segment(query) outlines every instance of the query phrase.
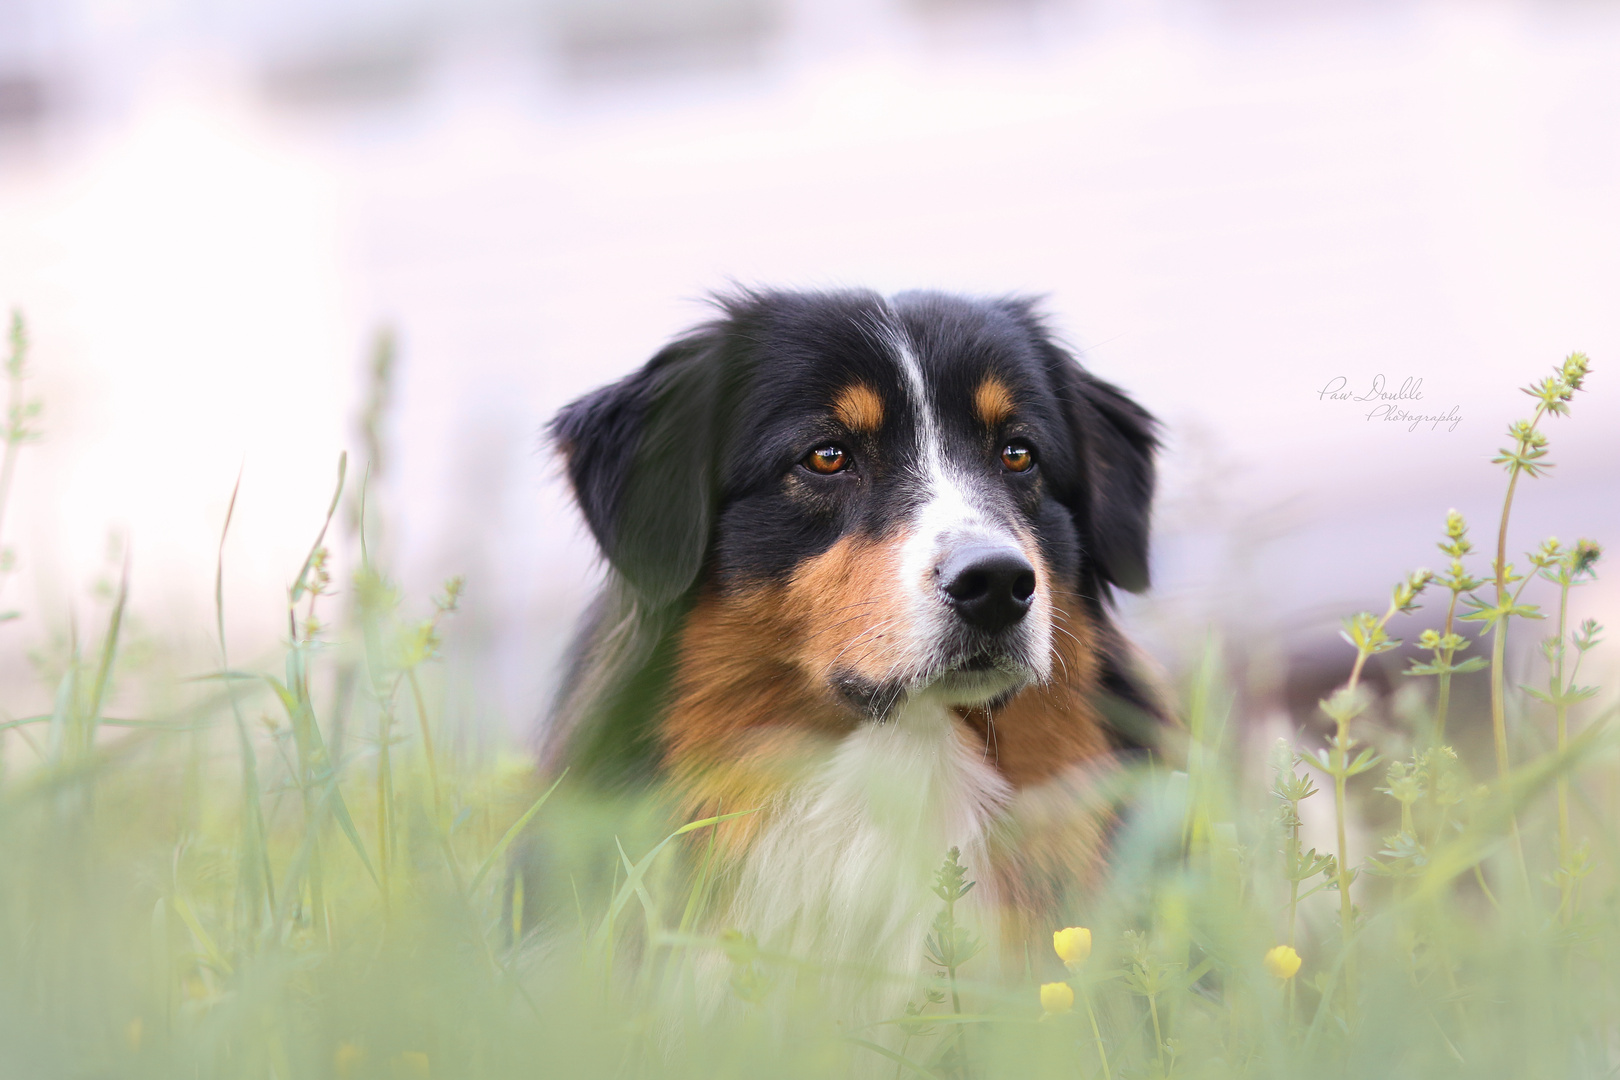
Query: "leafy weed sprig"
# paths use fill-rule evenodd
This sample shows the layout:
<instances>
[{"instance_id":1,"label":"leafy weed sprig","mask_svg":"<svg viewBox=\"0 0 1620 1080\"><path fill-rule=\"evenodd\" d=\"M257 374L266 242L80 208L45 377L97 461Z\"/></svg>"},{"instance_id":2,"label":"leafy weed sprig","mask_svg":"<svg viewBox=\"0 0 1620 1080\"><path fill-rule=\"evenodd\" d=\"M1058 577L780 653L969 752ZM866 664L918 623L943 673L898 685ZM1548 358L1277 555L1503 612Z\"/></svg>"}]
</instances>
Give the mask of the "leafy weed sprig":
<instances>
[{"instance_id":1,"label":"leafy weed sprig","mask_svg":"<svg viewBox=\"0 0 1620 1080\"><path fill-rule=\"evenodd\" d=\"M1532 559L1541 577L1559 587L1557 633L1542 642L1542 652L1549 665L1547 690L1526 686L1526 692L1554 708L1557 752L1567 754L1569 745L1568 712L1570 706L1596 696L1597 688L1578 685L1576 681L1581 663L1588 651L1601 641L1602 626L1589 618L1571 635L1568 630L1570 588L1596 578L1596 565L1603 551L1595 541L1582 539L1573 548L1563 548L1555 538L1547 540ZM1572 917L1574 892L1580 881L1591 870L1585 849L1577 849L1572 838L1569 803L1570 783L1567 772L1560 772L1556 783L1558 823L1559 861L1555 879L1560 892L1559 919L1567 924ZM1575 659L1566 672L1567 643L1575 649Z\"/></svg>"},{"instance_id":2,"label":"leafy weed sprig","mask_svg":"<svg viewBox=\"0 0 1620 1080\"><path fill-rule=\"evenodd\" d=\"M1437 693L1431 742L1435 745L1443 745L1449 711L1452 676L1479 670L1487 664L1484 657L1472 657L1459 664L1454 662L1457 652L1469 648L1470 640L1455 631L1456 611L1459 601L1485 583L1468 573L1462 561L1474 548L1468 539L1466 521L1456 509L1447 513L1446 538L1437 545L1449 561L1445 573L1436 575L1435 582L1450 593L1442 627L1438 630L1426 628L1419 637L1418 646L1432 653L1428 663L1413 662L1406 674L1410 676L1436 676Z\"/></svg>"},{"instance_id":3,"label":"leafy weed sprig","mask_svg":"<svg viewBox=\"0 0 1620 1080\"><path fill-rule=\"evenodd\" d=\"M1513 618L1542 619L1538 605L1518 602L1529 579L1515 574L1507 559L1507 535L1517 485L1521 476L1540 477L1553 466L1546 460L1548 439L1538 425L1548 416L1569 416L1569 402L1582 387L1589 372L1589 360L1583 353L1571 353L1552 375L1522 389L1539 402L1531 418L1514 422L1507 431L1514 445L1501 450L1491 463L1505 466L1509 478L1499 522L1495 560L1492 565L1495 600L1491 603L1471 597L1467 601L1473 609L1463 619L1483 622L1492 636L1490 695L1493 738L1499 782L1506 787L1511 766L1506 727L1506 650L1508 625ZM1515 810L1510 819L1511 838L1521 874L1528 881ZM1518 590L1509 588L1519 582Z\"/></svg>"},{"instance_id":4,"label":"leafy weed sprig","mask_svg":"<svg viewBox=\"0 0 1620 1080\"><path fill-rule=\"evenodd\" d=\"M1347 780L1373 768L1380 758L1370 746L1354 753L1358 742L1350 733L1351 722L1367 708L1367 698L1359 682L1368 658L1398 648L1400 641L1389 636L1386 626L1396 614L1413 612L1418 607L1417 600L1433 577L1428 570L1417 570L1394 587L1389 605L1381 617L1365 612L1345 620L1341 636L1356 649L1357 656L1347 683L1319 705L1334 722L1336 728L1325 749L1317 750L1313 762L1334 780L1334 800L1337 836L1335 888L1339 891L1341 946L1347 953L1346 968L1347 983L1352 987L1349 1000L1354 998L1354 959L1349 955L1355 930L1355 910L1349 890L1357 872L1349 864L1347 830L1349 811L1346 792Z\"/></svg>"}]
</instances>

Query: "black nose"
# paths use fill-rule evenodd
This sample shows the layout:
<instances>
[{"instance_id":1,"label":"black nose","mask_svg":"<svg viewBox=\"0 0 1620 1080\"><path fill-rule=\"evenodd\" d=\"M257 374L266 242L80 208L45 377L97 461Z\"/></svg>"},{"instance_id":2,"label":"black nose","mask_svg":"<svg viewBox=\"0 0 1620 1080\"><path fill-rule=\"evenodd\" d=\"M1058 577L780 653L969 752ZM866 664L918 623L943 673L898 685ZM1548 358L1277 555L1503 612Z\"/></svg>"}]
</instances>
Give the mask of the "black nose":
<instances>
[{"instance_id":1,"label":"black nose","mask_svg":"<svg viewBox=\"0 0 1620 1080\"><path fill-rule=\"evenodd\" d=\"M1036 583L1033 566L1015 549L1002 546L972 545L954 552L941 564L939 574L948 600L964 622L984 632L995 633L1011 627L1024 617L1030 606Z\"/></svg>"}]
</instances>

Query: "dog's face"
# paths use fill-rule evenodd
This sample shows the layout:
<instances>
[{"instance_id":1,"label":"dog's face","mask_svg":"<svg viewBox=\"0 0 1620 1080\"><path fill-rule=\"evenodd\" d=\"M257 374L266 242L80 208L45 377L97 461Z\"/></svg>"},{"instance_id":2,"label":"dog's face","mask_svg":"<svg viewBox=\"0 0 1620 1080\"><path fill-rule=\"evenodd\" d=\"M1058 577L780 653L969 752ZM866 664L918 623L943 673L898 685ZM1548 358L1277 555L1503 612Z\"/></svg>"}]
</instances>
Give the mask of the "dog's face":
<instances>
[{"instance_id":1,"label":"dog's face","mask_svg":"<svg viewBox=\"0 0 1620 1080\"><path fill-rule=\"evenodd\" d=\"M738 607L770 607L758 622L772 649L812 684L857 714L880 719L901 700L929 696L954 707L992 704L1049 675L1073 605L1096 600L1112 584L1135 590L1146 584L1147 517L1152 485L1152 421L1113 388L1086 375L1048 336L1026 302L978 302L935 294L906 294L889 301L867 293L751 295L726 303L726 317L667 348L642 371L569 407L555 425L581 506L614 568L652 605L676 603L703 587Z\"/></svg>"}]
</instances>

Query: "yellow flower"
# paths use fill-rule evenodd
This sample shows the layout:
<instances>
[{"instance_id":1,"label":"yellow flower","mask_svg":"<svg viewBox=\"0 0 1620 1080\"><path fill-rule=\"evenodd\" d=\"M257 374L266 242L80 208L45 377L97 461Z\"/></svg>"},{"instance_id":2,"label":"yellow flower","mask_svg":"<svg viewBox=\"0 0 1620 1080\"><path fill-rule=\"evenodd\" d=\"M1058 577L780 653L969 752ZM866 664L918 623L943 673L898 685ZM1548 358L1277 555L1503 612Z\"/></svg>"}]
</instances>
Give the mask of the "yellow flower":
<instances>
[{"instance_id":1,"label":"yellow flower","mask_svg":"<svg viewBox=\"0 0 1620 1080\"><path fill-rule=\"evenodd\" d=\"M429 1059L427 1054L419 1051L404 1052L394 1059L395 1075L412 1080L427 1080L431 1075Z\"/></svg>"},{"instance_id":2,"label":"yellow flower","mask_svg":"<svg viewBox=\"0 0 1620 1080\"><path fill-rule=\"evenodd\" d=\"M1068 1012L1072 1009L1075 997L1073 989L1066 983L1060 982L1044 983L1040 988L1040 1003L1047 1014L1059 1014Z\"/></svg>"},{"instance_id":3,"label":"yellow flower","mask_svg":"<svg viewBox=\"0 0 1620 1080\"><path fill-rule=\"evenodd\" d=\"M1084 963L1092 952L1092 933L1087 927L1069 927L1054 932L1053 937L1054 950L1062 961L1072 969Z\"/></svg>"},{"instance_id":4,"label":"yellow flower","mask_svg":"<svg viewBox=\"0 0 1620 1080\"><path fill-rule=\"evenodd\" d=\"M1264 956L1263 963L1267 971L1278 978L1285 980L1292 978L1300 968L1302 961L1297 952L1291 946L1279 945L1269 950Z\"/></svg>"},{"instance_id":5,"label":"yellow flower","mask_svg":"<svg viewBox=\"0 0 1620 1080\"><path fill-rule=\"evenodd\" d=\"M365 1056L364 1050L353 1042L344 1042L339 1045L334 1053L334 1070L339 1078L346 1079L355 1075Z\"/></svg>"}]
</instances>

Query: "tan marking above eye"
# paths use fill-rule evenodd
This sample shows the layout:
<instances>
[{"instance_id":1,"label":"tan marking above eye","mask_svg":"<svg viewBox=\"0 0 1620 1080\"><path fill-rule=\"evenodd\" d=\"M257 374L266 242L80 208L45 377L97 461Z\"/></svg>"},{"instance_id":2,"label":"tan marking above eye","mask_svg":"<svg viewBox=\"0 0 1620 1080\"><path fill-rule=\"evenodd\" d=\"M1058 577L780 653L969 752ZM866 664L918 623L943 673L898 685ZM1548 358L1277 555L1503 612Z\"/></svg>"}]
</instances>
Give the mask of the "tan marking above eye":
<instances>
[{"instance_id":1,"label":"tan marking above eye","mask_svg":"<svg viewBox=\"0 0 1620 1080\"><path fill-rule=\"evenodd\" d=\"M992 375L985 378L976 389L974 396L974 409L980 420L988 427L995 428L1007 420L1014 412L1015 404L1011 390L997 377Z\"/></svg>"},{"instance_id":2,"label":"tan marking above eye","mask_svg":"<svg viewBox=\"0 0 1620 1080\"><path fill-rule=\"evenodd\" d=\"M857 383L843 388L833 402L833 412L838 421L851 431L861 433L876 433L882 426L885 412L882 398L869 384Z\"/></svg>"}]
</instances>

